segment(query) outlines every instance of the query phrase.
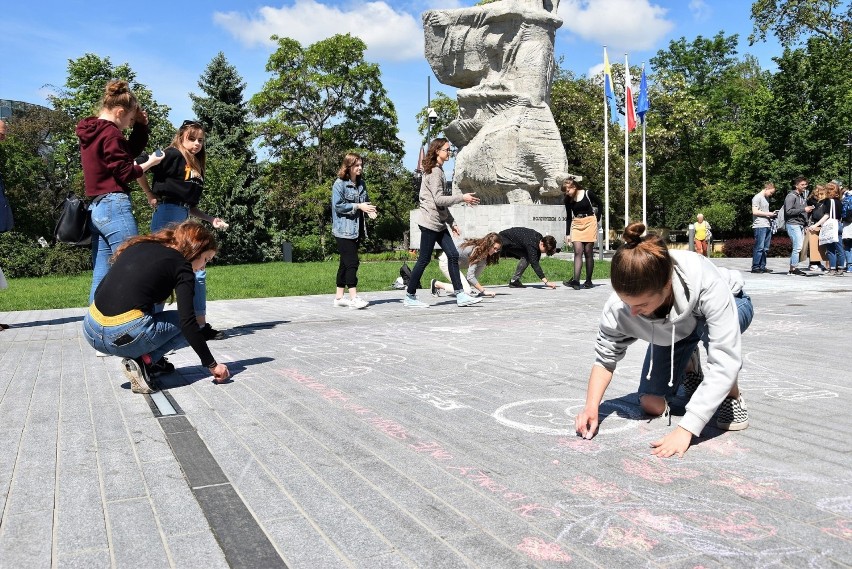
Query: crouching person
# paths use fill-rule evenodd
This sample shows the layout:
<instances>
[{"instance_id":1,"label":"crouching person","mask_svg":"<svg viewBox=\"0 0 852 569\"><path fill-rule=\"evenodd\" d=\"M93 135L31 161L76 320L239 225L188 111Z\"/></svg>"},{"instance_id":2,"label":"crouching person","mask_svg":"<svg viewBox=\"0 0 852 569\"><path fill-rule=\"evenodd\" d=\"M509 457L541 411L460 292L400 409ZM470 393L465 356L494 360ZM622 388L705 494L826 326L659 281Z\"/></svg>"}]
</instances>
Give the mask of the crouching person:
<instances>
[{"instance_id":1,"label":"crouching person","mask_svg":"<svg viewBox=\"0 0 852 569\"><path fill-rule=\"evenodd\" d=\"M90 345L98 351L123 357L122 364L134 393L150 393L156 391L151 378L174 371L174 366L163 356L170 350L190 345L217 382L224 382L230 375L227 366L215 360L197 323L193 305L195 290L195 272L202 270L217 252L217 245L211 232L196 221L188 221L147 235L133 237L120 246L113 257L111 267L95 292L94 299L83 321L84 336ZM154 312L154 305L165 302L172 294L177 298L177 310Z\"/></svg>"},{"instance_id":2,"label":"crouching person","mask_svg":"<svg viewBox=\"0 0 852 569\"><path fill-rule=\"evenodd\" d=\"M646 226L635 222L625 229L621 246L612 259L611 279L614 292L605 305L596 342L596 360L590 375L585 407L575 420L576 432L588 440L595 435L599 424L599 407L617 364L623 357L628 346L639 339L649 342L639 386L640 404L644 412L652 416L668 416L668 403L683 382L688 400L685 415L674 430L651 444L653 454L661 457L682 456L717 411L716 427L725 430L740 430L748 427L748 414L736 382L742 365L741 334L749 325L753 316L752 300L742 291L742 278L738 272L718 268L702 255L687 251L669 251L664 241L652 233L642 238ZM700 366L697 349L699 341L707 347L708 363L703 371Z\"/></svg>"}]
</instances>

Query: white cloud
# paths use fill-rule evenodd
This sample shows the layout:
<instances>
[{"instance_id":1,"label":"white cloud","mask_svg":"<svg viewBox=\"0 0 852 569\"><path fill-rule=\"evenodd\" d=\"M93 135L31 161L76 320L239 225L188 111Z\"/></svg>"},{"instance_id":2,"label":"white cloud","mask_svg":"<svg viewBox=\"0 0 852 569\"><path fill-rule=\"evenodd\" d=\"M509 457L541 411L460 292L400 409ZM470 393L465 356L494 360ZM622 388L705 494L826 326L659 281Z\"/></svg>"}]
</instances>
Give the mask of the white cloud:
<instances>
[{"instance_id":1,"label":"white cloud","mask_svg":"<svg viewBox=\"0 0 852 569\"><path fill-rule=\"evenodd\" d=\"M651 4L649 0L562 0L557 13L564 23L562 29L577 35L586 40L609 46L615 50L635 50L642 51L654 49L657 44L674 26L673 22L665 18L668 10L658 5Z\"/></svg>"},{"instance_id":2,"label":"white cloud","mask_svg":"<svg viewBox=\"0 0 852 569\"><path fill-rule=\"evenodd\" d=\"M704 0L690 0L689 7L694 19L699 22L708 20L712 14L712 9L708 6Z\"/></svg>"},{"instance_id":3,"label":"white cloud","mask_svg":"<svg viewBox=\"0 0 852 569\"><path fill-rule=\"evenodd\" d=\"M399 61L424 58L424 37L420 21L408 13L395 10L384 1L363 2L348 5L345 9L319 3L314 0L296 0L292 5L275 8L267 6L260 8L256 14L248 16L238 12L214 12L214 22L224 28L245 45L273 45L268 38L273 34L294 39L306 46L336 34L349 33L362 39L368 46L366 58L370 60Z\"/></svg>"}]
</instances>

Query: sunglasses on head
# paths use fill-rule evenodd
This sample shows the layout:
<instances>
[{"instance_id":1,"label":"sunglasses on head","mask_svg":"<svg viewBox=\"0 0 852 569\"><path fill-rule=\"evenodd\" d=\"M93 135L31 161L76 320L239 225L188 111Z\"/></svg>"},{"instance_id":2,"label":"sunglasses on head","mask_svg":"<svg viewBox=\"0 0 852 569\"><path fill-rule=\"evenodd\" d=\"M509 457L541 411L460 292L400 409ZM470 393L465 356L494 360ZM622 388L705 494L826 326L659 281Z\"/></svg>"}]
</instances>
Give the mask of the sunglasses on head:
<instances>
[{"instance_id":1,"label":"sunglasses on head","mask_svg":"<svg viewBox=\"0 0 852 569\"><path fill-rule=\"evenodd\" d=\"M181 126L181 129L189 127L194 127L199 128L203 130L204 126L198 121L189 119L191 120L184 120Z\"/></svg>"}]
</instances>

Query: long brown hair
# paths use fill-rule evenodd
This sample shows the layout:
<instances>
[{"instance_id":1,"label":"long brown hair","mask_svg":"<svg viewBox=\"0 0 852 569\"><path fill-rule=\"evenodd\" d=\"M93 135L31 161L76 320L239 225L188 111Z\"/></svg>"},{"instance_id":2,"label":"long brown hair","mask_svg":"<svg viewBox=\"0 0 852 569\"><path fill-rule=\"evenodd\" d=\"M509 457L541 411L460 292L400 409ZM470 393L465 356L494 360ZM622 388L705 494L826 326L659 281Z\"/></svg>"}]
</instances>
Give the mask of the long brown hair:
<instances>
[{"instance_id":1,"label":"long brown hair","mask_svg":"<svg viewBox=\"0 0 852 569\"><path fill-rule=\"evenodd\" d=\"M123 80L111 80L106 84L104 95L101 101L101 109L108 110L118 107L122 108L129 112L135 110L140 106L137 99L130 89L127 81Z\"/></svg>"},{"instance_id":2,"label":"long brown hair","mask_svg":"<svg viewBox=\"0 0 852 569\"><path fill-rule=\"evenodd\" d=\"M629 296L637 296L650 292L660 292L670 282L673 272L673 262L664 240L656 234L650 233L643 237L646 227L641 223L633 223L626 227L622 235L623 242L614 255L611 264L611 283L615 292L620 295Z\"/></svg>"},{"instance_id":3,"label":"long brown hair","mask_svg":"<svg viewBox=\"0 0 852 569\"><path fill-rule=\"evenodd\" d=\"M477 264L484 259L486 260L486 266L497 264L500 258L500 252L493 253L492 251L494 244L500 244L502 247L502 239L498 233L492 232L481 238L473 238L465 240L460 247L474 247L469 257L470 265Z\"/></svg>"},{"instance_id":4,"label":"long brown hair","mask_svg":"<svg viewBox=\"0 0 852 569\"><path fill-rule=\"evenodd\" d=\"M218 247L215 237L212 232L200 223L193 220L188 220L176 225L172 225L149 235L141 235L130 238L119 247L113 256L112 261L119 257L127 248L139 243L159 243L177 250L187 261L191 262L208 250L218 251Z\"/></svg>"},{"instance_id":5,"label":"long brown hair","mask_svg":"<svg viewBox=\"0 0 852 569\"><path fill-rule=\"evenodd\" d=\"M342 180L350 179L350 170L357 161L361 161L363 167L363 159L358 153L350 152L345 155L337 174L337 177ZM359 174L354 182L357 187L360 184L362 176Z\"/></svg>"},{"instance_id":6,"label":"long brown hair","mask_svg":"<svg viewBox=\"0 0 852 569\"><path fill-rule=\"evenodd\" d=\"M447 138L440 137L432 140L424 158L423 169L424 173L430 174L432 170L437 164L437 153L443 146L449 142Z\"/></svg>"},{"instance_id":7,"label":"long brown hair","mask_svg":"<svg viewBox=\"0 0 852 569\"><path fill-rule=\"evenodd\" d=\"M206 163L206 135L203 127L200 123L193 121L185 121L176 133L170 146L178 149L191 169L197 171L202 179L204 178ZM189 152L183 147L182 142L185 135L193 135L205 139L200 150L194 155Z\"/></svg>"}]
</instances>

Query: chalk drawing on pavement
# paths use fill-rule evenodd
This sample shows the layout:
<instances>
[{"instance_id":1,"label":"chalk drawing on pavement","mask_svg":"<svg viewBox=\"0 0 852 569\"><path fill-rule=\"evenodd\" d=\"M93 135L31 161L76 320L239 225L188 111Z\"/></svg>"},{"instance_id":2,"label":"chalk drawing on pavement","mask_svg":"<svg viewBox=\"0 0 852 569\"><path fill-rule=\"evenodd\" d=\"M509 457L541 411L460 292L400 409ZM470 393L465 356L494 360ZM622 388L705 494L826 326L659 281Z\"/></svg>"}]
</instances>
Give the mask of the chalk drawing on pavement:
<instances>
[{"instance_id":1,"label":"chalk drawing on pavement","mask_svg":"<svg viewBox=\"0 0 852 569\"><path fill-rule=\"evenodd\" d=\"M500 424L531 433L565 436L575 434L574 418L583 408L586 403L583 399L560 398L525 400L503 405L491 414ZM633 407L615 402L603 402L600 408L600 415L606 417L601 423L599 434L614 433L637 428L640 422L634 420L643 416Z\"/></svg>"}]
</instances>

